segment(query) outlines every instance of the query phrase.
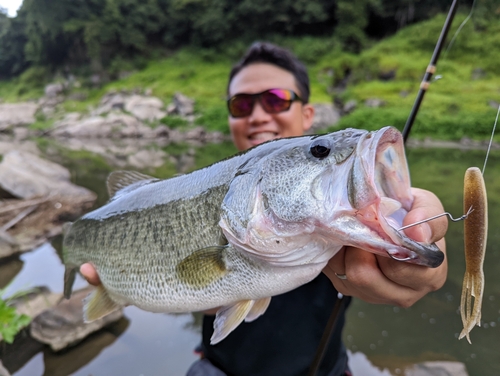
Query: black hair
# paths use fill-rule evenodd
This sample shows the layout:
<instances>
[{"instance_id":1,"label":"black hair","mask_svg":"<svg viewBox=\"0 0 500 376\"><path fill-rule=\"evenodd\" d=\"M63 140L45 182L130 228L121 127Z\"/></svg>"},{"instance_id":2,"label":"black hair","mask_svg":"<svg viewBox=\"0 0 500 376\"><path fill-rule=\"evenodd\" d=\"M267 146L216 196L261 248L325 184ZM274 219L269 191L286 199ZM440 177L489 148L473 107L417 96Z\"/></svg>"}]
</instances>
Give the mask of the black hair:
<instances>
[{"instance_id":1,"label":"black hair","mask_svg":"<svg viewBox=\"0 0 500 376\"><path fill-rule=\"evenodd\" d=\"M234 65L229 75L228 88L233 78L245 67L254 63L266 63L271 64L288 71L293 75L300 93L298 93L304 103L308 103L310 94L309 78L306 67L293 53L286 49L268 42L254 42L247 50L239 62Z\"/></svg>"}]
</instances>

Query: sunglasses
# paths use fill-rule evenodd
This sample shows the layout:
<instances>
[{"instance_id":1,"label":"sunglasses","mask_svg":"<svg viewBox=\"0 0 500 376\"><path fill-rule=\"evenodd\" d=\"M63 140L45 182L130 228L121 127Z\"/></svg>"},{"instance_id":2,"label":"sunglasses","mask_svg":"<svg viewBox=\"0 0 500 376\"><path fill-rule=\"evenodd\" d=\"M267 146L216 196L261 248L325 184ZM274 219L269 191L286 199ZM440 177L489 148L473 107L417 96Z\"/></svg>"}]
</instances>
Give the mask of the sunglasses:
<instances>
[{"instance_id":1,"label":"sunglasses","mask_svg":"<svg viewBox=\"0 0 500 376\"><path fill-rule=\"evenodd\" d=\"M228 99L227 103L229 112L233 118L238 118L247 117L252 113L256 99L259 101L265 111L270 114L275 114L289 110L293 101L302 101L302 99L293 91L285 89L270 89L260 93L254 94L244 94L246 93L237 94Z\"/></svg>"}]
</instances>

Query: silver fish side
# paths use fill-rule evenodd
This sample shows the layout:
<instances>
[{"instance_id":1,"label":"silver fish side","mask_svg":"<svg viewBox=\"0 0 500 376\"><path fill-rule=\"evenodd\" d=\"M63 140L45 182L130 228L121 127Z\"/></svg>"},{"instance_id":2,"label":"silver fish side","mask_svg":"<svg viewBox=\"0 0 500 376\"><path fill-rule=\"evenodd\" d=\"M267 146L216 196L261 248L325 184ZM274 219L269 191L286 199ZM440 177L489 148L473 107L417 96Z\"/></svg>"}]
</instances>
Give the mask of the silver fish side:
<instances>
[{"instance_id":1,"label":"silver fish side","mask_svg":"<svg viewBox=\"0 0 500 376\"><path fill-rule=\"evenodd\" d=\"M242 320L252 321L264 313L272 296L291 290L315 278L334 254L345 245L360 247L368 251L408 262L435 267L443 261L444 255L435 245L415 242L397 231L412 203L409 176L400 132L388 126L376 132L352 129L319 136L306 136L271 141L208 167L189 174L163 180L132 172L117 172L110 175L107 185L111 198L106 205L85 215L67 228L63 245L63 258L66 266L65 295L70 296L75 271L82 263L91 262L99 274L102 284L85 305L86 320L91 321L120 306L133 305L152 312L189 312L221 307L217 314L213 343L223 340Z\"/></svg>"}]
</instances>

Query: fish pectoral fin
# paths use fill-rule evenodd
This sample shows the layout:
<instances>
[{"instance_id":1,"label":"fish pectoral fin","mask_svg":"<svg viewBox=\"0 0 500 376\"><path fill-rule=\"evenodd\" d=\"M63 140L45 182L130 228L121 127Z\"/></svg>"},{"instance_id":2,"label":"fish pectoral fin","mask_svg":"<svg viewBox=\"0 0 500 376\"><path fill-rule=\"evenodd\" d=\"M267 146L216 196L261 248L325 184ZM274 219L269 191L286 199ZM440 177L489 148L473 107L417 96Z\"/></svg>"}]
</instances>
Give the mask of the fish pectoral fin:
<instances>
[{"instance_id":1,"label":"fish pectoral fin","mask_svg":"<svg viewBox=\"0 0 500 376\"><path fill-rule=\"evenodd\" d=\"M213 345L221 341L235 329L246 317L251 310L255 302L254 300L243 300L231 305L222 307L217 311L214 323L214 332L211 338L210 343Z\"/></svg>"},{"instance_id":2,"label":"fish pectoral fin","mask_svg":"<svg viewBox=\"0 0 500 376\"><path fill-rule=\"evenodd\" d=\"M101 284L91 294L84 299L84 305L83 309L84 313L84 322L88 323L94 321L103 317L112 312L121 308L123 308L113 301L109 296L107 292Z\"/></svg>"},{"instance_id":3,"label":"fish pectoral fin","mask_svg":"<svg viewBox=\"0 0 500 376\"><path fill-rule=\"evenodd\" d=\"M141 186L146 183L159 180L151 176L134 171L127 171L125 170L121 171L117 171L110 173L106 181L108 193L110 198L113 198L116 194L119 191L136 183L140 182L143 184L138 184L137 187Z\"/></svg>"},{"instance_id":4,"label":"fish pectoral fin","mask_svg":"<svg viewBox=\"0 0 500 376\"><path fill-rule=\"evenodd\" d=\"M76 275L77 267L71 267L67 266L65 267L64 280L64 296L67 300L71 297L72 289L75 279Z\"/></svg>"},{"instance_id":5,"label":"fish pectoral fin","mask_svg":"<svg viewBox=\"0 0 500 376\"><path fill-rule=\"evenodd\" d=\"M177 275L182 282L188 285L198 288L202 288L216 281L225 276L228 272L224 258L223 252L228 246L213 246L197 250L185 258L177 265L176 270Z\"/></svg>"},{"instance_id":6,"label":"fish pectoral fin","mask_svg":"<svg viewBox=\"0 0 500 376\"><path fill-rule=\"evenodd\" d=\"M248 314L245 319L245 322L251 322L253 321L265 313L270 303L271 299L271 297L266 297L268 298L264 298L256 300L253 306Z\"/></svg>"}]
</instances>

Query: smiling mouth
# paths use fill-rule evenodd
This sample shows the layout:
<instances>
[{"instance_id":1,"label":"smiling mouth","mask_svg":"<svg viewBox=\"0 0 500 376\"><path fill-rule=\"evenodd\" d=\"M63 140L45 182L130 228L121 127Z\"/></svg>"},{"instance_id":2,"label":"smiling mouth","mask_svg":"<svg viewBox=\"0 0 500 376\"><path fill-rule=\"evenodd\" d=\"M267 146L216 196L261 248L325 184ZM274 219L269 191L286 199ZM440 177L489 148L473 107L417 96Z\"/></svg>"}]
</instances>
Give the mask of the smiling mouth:
<instances>
[{"instance_id":1,"label":"smiling mouth","mask_svg":"<svg viewBox=\"0 0 500 376\"><path fill-rule=\"evenodd\" d=\"M249 140L253 143L261 143L278 138L278 134L274 132L260 132L258 133L254 133L249 136Z\"/></svg>"}]
</instances>

